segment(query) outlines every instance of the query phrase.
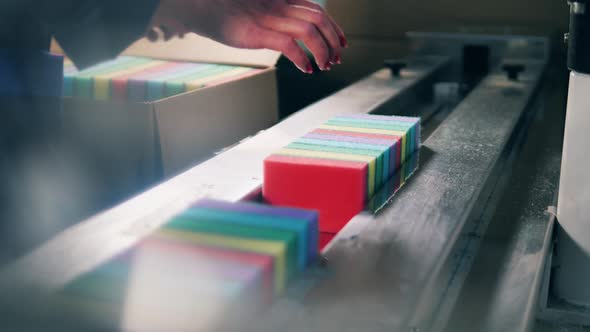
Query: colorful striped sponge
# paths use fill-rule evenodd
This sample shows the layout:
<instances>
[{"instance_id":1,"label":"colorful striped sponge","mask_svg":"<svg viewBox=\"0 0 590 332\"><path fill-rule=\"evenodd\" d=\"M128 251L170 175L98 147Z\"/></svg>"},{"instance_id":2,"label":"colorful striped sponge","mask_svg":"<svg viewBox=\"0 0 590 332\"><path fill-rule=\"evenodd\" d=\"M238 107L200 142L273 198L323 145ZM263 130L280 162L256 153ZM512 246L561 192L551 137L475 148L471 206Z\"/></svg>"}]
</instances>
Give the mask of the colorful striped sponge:
<instances>
[{"instance_id":1,"label":"colorful striped sponge","mask_svg":"<svg viewBox=\"0 0 590 332\"><path fill-rule=\"evenodd\" d=\"M188 301L197 308L204 303L223 303L224 307L230 308L239 303L255 308L270 302L274 296L282 294L288 281L294 278L318 259L318 212L300 209L280 208L245 202L231 203L213 200L201 200L152 233L131 249L69 283L60 293L60 299L66 304L91 308L112 319L131 303L136 303L136 310L149 310L149 303L156 301L161 306L165 298L172 303Z\"/></svg>"},{"instance_id":2,"label":"colorful striped sponge","mask_svg":"<svg viewBox=\"0 0 590 332\"><path fill-rule=\"evenodd\" d=\"M320 228L321 232L336 233L355 215L364 209L365 205L386 182L396 174L400 168L420 147L420 118L360 114L338 116L268 157L264 163L264 179L263 194L266 201L272 205L289 206L320 210Z\"/></svg>"},{"instance_id":3,"label":"colorful striped sponge","mask_svg":"<svg viewBox=\"0 0 590 332\"><path fill-rule=\"evenodd\" d=\"M64 96L73 97L92 98L98 100L110 100L144 102L156 100L209 86L217 85L229 81L253 75L262 70L237 66L166 61L137 57L121 56L121 57L102 63L78 72L72 62L66 59L64 66L64 79L63 86Z\"/></svg>"}]
</instances>

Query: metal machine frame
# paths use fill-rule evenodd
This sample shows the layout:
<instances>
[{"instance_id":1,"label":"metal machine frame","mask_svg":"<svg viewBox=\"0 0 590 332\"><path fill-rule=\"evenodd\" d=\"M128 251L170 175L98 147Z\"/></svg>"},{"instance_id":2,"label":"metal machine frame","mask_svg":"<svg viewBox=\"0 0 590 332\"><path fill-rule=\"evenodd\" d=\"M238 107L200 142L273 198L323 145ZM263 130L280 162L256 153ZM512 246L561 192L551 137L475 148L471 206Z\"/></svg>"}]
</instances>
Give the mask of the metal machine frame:
<instances>
[{"instance_id":1,"label":"metal machine frame","mask_svg":"<svg viewBox=\"0 0 590 332\"><path fill-rule=\"evenodd\" d=\"M441 331L448 325L484 234L505 188L509 185L509 175L526 140L529 127L540 109L534 102L549 60L549 42L546 38L521 36L486 36L410 33L414 51L398 74L392 76L389 70L383 69L290 117L281 123L226 150L210 160L120 205L73 227L17 262L0 270L0 285L10 285L2 293L6 299L25 290L49 292L127 248L199 198L210 197L234 201L257 196L262 180L262 160L273 151L337 114L368 113L412 115L426 115L420 169L385 209L376 215L361 213L350 221L325 250L330 277L318 280L304 299L287 296L276 301L270 310L244 330L261 331ZM465 45L477 45L488 49L490 56L489 73L464 89L466 96L456 106L442 105L433 96L434 85L441 82L461 82L462 51ZM546 234L541 231L541 244L535 251L538 269L524 275L533 287L539 287ZM521 310L512 314L531 316L530 298L522 297ZM528 329L531 320L515 322L508 328L515 331ZM506 311L499 310L496 316L506 318Z\"/></svg>"},{"instance_id":2,"label":"metal machine frame","mask_svg":"<svg viewBox=\"0 0 590 332\"><path fill-rule=\"evenodd\" d=\"M555 240L551 247L551 254L544 271L544 282L540 300L540 309L539 318L548 321L579 325L590 326L590 290L588 283L590 276L590 231L588 202L589 186L590 179L587 174L590 163L586 151L586 143L590 121L587 110L587 94L590 82L590 4L585 0L573 0L568 2L570 6L570 31L564 36L568 47L567 65L570 70L569 90L559 193L559 199L555 213L552 219L558 223Z\"/></svg>"}]
</instances>

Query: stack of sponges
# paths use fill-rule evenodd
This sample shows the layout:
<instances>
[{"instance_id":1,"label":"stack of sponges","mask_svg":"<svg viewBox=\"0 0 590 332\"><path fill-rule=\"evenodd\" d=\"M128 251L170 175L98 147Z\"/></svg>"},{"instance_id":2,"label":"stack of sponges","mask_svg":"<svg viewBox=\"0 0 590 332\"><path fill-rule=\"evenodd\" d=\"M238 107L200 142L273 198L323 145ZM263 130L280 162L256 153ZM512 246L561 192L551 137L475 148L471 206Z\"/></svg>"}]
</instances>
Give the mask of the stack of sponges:
<instances>
[{"instance_id":1,"label":"stack of sponges","mask_svg":"<svg viewBox=\"0 0 590 332\"><path fill-rule=\"evenodd\" d=\"M102 63L78 72L70 60L65 60L63 89L65 97L73 97L92 98L98 100L111 100L141 102L157 100L208 86L212 86L258 73L259 69L237 66L156 60L147 58L122 56L113 60Z\"/></svg>"},{"instance_id":2,"label":"stack of sponges","mask_svg":"<svg viewBox=\"0 0 590 332\"><path fill-rule=\"evenodd\" d=\"M264 179L263 194L266 201L272 205L287 206L318 210L320 214L320 231L335 234L354 216L363 210L367 201L373 197L380 187L396 174L400 168L420 147L420 118L359 114L338 116L334 118L270 156L264 161Z\"/></svg>"},{"instance_id":3,"label":"stack of sponges","mask_svg":"<svg viewBox=\"0 0 590 332\"><path fill-rule=\"evenodd\" d=\"M169 330L175 326L164 325L176 320L180 322L188 319L202 322L217 319L219 315L250 315L284 291L287 283L316 261L318 256L318 216L316 212L298 209L271 207L253 203L231 203L213 200L201 200L154 232L131 249L69 283L60 294L60 298L68 304L74 303L79 310L87 307L91 318L110 322L137 316L137 324L149 324L150 329L158 325Z\"/></svg>"}]
</instances>

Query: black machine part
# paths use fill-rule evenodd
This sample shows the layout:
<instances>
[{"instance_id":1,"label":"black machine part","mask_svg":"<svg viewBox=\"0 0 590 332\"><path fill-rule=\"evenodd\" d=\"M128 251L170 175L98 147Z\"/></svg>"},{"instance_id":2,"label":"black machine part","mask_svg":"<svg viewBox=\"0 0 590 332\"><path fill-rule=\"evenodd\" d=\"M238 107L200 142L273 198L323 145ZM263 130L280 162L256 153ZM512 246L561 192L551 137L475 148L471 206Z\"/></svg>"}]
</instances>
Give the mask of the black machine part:
<instances>
[{"instance_id":1,"label":"black machine part","mask_svg":"<svg viewBox=\"0 0 590 332\"><path fill-rule=\"evenodd\" d=\"M568 51L568 65L569 69L581 73L590 74L590 4L588 0L572 0L568 1L570 8L570 19L569 34L567 35Z\"/></svg>"},{"instance_id":2,"label":"black machine part","mask_svg":"<svg viewBox=\"0 0 590 332\"><path fill-rule=\"evenodd\" d=\"M520 63L507 63L503 64L502 69L506 72L508 80L516 81L518 80L519 74L525 70L525 65Z\"/></svg>"},{"instance_id":3,"label":"black machine part","mask_svg":"<svg viewBox=\"0 0 590 332\"><path fill-rule=\"evenodd\" d=\"M401 70L407 67L407 60L403 59L388 59L384 61L384 66L390 69L393 77L395 77L399 78L401 75Z\"/></svg>"}]
</instances>

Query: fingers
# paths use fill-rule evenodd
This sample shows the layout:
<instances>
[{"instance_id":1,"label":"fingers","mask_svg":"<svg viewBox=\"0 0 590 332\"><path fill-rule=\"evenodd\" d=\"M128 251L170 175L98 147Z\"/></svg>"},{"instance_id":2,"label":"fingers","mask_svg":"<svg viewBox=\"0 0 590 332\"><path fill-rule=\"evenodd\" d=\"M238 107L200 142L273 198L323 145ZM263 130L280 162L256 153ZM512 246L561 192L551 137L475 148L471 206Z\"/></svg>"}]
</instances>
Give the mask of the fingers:
<instances>
[{"instance_id":1,"label":"fingers","mask_svg":"<svg viewBox=\"0 0 590 332\"><path fill-rule=\"evenodd\" d=\"M147 39L153 42L158 41L163 36L164 41L168 41L177 36L180 38L183 38L185 34L189 32L187 26L179 21L173 20L167 20L159 22L158 21L154 22L154 26L147 32Z\"/></svg>"},{"instance_id":2,"label":"fingers","mask_svg":"<svg viewBox=\"0 0 590 332\"><path fill-rule=\"evenodd\" d=\"M330 49L316 26L306 21L285 17L279 17L266 15L260 18L258 22L262 27L282 33L286 34L294 39L303 41L313 54L321 70L329 70L332 62L331 53Z\"/></svg>"},{"instance_id":3,"label":"fingers","mask_svg":"<svg viewBox=\"0 0 590 332\"><path fill-rule=\"evenodd\" d=\"M166 26L162 25L163 26L155 27L153 28L148 31L147 36L148 40L152 42L156 42L160 40L161 38L165 41L168 41L172 39L176 34L176 33ZM179 36L183 36L183 34L179 34Z\"/></svg>"},{"instance_id":4,"label":"fingers","mask_svg":"<svg viewBox=\"0 0 590 332\"><path fill-rule=\"evenodd\" d=\"M305 7L322 12L326 15L332 26L338 36L340 43L340 47L348 47L348 42L342 29L334 20L325 10L322 6L315 2L310 0L288 0L288 3L294 5Z\"/></svg>"},{"instance_id":5,"label":"fingers","mask_svg":"<svg viewBox=\"0 0 590 332\"><path fill-rule=\"evenodd\" d=\"M302 6L291 5L283 8L283 15L295 19L307 22L314 25L321 34L322 37L330 49L330 57L328 63L328 69L329 67L329 63L339 63L341 58L341 47L339 38L327 16L322 12ZM321 69L324 64L320 62L318 64Z\"/></svg>"},{"instance_id":6,"label":"fingers","mask_svg":"<svg viewBox=\"0 0 590 332\"><path fill-rule=\"evenodd\" d=\"M247 48L257 49L262 48L270 49L278 51L284 54L289 59L302 71L309 74L313 73L313 68L307 55L292 37L287 34L262 27L256 26L248 30L249 38L249 42L242 45Z\"/></svg>"},{"instance_id":7,"label":"fingers","mask_svg":"<svg viewBox=\"0 0 590 332\"><path fill-rule=\"evenodd\" d=\"M171 29L166 26L160 26L160 30L161 30L164 36L164 41L168 41L170 40L174 37L175 33Z\"/></svg>"},{"instance_id":8,"label":"fingers","mask_svg":"<svg viewBox=\"0 0 590 332\"><path fill-rule=\"evenodd\" d=\"M332 64L340 63L342 48L347 43L342 31L320 5L308 0L231 0L199 1L195 0L169 1L163 0L149 26L156 28L156 33L148 31L148 39L155 40L160 34L167 40L178 34L180 36L188 32L195 32L231 46L256 49L265 48L280 51L304 72L311 73L313 69L311 61L301 45L296 41L302 41L312 53L320 69L329 70Z\"/></svg>"}]
</instances>

